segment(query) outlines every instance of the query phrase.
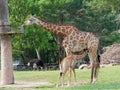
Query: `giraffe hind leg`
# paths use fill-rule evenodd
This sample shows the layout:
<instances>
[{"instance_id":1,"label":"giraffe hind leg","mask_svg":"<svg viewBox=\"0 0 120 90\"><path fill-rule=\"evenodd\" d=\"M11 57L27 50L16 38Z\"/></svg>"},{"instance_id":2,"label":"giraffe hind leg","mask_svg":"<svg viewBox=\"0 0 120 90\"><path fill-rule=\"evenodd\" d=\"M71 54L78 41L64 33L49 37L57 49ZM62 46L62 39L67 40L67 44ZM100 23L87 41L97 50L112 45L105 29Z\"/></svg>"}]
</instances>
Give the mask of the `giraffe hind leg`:
<instances>
[{"instance_id":1,"label":"giraffe hind leg","mask_svg":"<svg viewBox=\"0 0 120 90\"><path fill-rule=\"evenodd\" d=\"M75 83L77 80L76 79L76 75L75 68L73 68L73 71Z\"/></svg>"},{"instance_id":2,"label":"giraffe hind leg","mask_svg":"<svg viewBox=\"0 0 120 90\"><path fill-rule=\"evenodd\" d=\"M93 65L91 77L91 83L95 83L97 80L97 78L98 74L97 76L99 68L99 64L98 63L94 63Z\"/></svg>"},{"instance_id":3,"label":"giraffe hind leg","mask_svg":"<svg viewBox=\"0 0 120 90\"><path fill-rule=\"evenodd\" d=\"M94 66L94 77L96 77L97 79L98 74L97 76L100 66L100 56L101 55L97 54L97 59L95 60L97 60ZM93 82L94 82L94 81L93 80Z\"/></svg>"},{"instance_id":4,"label":"giraffe hind leg","mask_svg":"<svg viewBox=\"0 0 120 90\"><path fill-rule=\"evenodd\" d=\"M68 78L68 82L67 86L70 86L71 84L71 76L72 72L71 74L71 68L69 68L68 75L69 75Z\"/></svg>"},{"instance_id":5,"label":"giraffe hind leg","mask_svg":"<svg viewBox=\"0 0 120 90\"><path fill-rule=\"evenodd\" d=\"M59 74L56 86L56 87L60 86L58 85L62 83L61 82L62 73L61 71L60 74Z\"/></svg>"},{"instance_id":6,"label":"giraffe hind leg","mask_svg":"<svg viewBox=\"0 0 120 90\"><path fill-rule=\"evenodd\" d=\"M91 73L91 84L93 82L93 78L94 70L94 66L92 64Z\"/></svg>"},{"instance_id":7,"label":"giraffe hind leg","mask_svg":"<svg viewBox=\"0 0 120 90\"><path fill-rule=\"evenodd\" d=\"M92 67L91 72L91 83L95 83L97 80L97 75L100 61L98 58L98 56L97 49L93 48L89 50L89 55Z\"/></svg>"}]
</instances>

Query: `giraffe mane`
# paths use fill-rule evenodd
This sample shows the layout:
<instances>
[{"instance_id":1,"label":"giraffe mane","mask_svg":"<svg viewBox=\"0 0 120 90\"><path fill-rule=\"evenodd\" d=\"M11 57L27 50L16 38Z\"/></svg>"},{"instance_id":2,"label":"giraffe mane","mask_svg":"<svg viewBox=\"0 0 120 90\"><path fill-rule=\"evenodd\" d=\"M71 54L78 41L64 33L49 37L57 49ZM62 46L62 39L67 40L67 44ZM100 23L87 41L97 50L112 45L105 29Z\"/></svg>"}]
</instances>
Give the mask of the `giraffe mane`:
<instances>
[{"instance_id":1,"label":"giraffe mane","mask_svg":"<svg viewBox=\"0 0 120 90\"><path fill-rule=\"evenodd\" d=\"M62 26L67 26L76 27L74 25L70 24L59 24L48 22L40 18L37 18L40 20L46 23L51 24Z\"/></svg>"}]
</instances>

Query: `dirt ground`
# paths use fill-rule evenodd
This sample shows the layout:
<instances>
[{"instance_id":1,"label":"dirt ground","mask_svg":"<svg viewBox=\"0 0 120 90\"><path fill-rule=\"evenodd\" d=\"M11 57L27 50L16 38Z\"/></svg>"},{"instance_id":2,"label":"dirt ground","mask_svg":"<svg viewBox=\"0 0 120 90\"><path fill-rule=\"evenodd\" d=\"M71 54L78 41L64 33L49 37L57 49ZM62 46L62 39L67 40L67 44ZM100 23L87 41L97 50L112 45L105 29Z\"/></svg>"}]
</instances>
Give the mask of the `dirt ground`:
<instances>
[{"instance_id":1,"label":"dirt ground","mask_svg":"<svg viewBox=\"0 0 120 90\"><path fill-rule=\"evenodd\" d=\"M29 90L33 90L33 89L30 89L30 88L37 87L37 86L49 86L49 85L52 85L51 83L48 82L22 82L22 81L16 81L15 84L10 84L10 85L0 85L0 88L6 88L7 87L7 88L18 88L14 90L28 90L29 87ZM23 88L24 88L24 89ZM26 88L26 89L25 89ZM1 89L0 90L1 90Z\"/></svg>"},{"instance_id":2,"label":"dirt ground","mask_svg":"<svg viewBox=\"0 0 120 90\"><path fill-rule=\"evenodd\" d=\"M14 90L37 90L33 87L47 86L49 86L54 85L48 82L28 82L16 81L15 84L7 85L0 85L0 89L1 90L1 88L14 88ZM73 86L77 86L82 85L89 83L90 82L83 81L79 81L81 82L71 82L71 85L69 87ZM65 82L64 87L68 87L66 83ZM56 87L56 85L53 86ZM58 86L61 87L61 85Z\"/></svg>"}]
</instances>

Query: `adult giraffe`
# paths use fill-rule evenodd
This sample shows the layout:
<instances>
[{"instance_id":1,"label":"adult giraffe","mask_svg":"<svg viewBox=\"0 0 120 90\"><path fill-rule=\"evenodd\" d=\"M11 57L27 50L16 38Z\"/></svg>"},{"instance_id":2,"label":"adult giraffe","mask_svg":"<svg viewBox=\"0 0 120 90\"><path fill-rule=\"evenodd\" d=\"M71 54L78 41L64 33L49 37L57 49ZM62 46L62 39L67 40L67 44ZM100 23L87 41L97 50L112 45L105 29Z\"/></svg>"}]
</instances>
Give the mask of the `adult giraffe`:
<instances>
[{"instance_id":1,"label":"adult giraffe","mask_svg":"<svg viewBox=\"0 0 120 90\"><path fill-rule=\"evenodd\" d=\"M36 18L35 16L32 16L26 20L23 25L27 25L36 24L50 32L59 36L62 36L63 37L63 41L62 44L66 52L67 57L70 54L82 53L83 52L84 54L84 51L88 50L88 54L91 62L92 67L91 76L91 83L95 83L97 79L97 72L100 65L100 60L98 52L99 40L94 34L86 32L83 32L78 29L72 25L60 25L46 22L41 19Z\"/></svg>"}]
</instances>

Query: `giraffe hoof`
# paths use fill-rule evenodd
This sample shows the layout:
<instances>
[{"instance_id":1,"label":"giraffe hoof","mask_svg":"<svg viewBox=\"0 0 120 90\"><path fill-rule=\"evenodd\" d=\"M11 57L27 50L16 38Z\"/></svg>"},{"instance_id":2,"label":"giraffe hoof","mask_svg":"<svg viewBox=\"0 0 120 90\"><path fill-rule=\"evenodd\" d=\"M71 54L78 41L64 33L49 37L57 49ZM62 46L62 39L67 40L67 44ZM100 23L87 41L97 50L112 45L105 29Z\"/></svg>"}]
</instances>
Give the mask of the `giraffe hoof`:
<instances>
[{"instance_id":1,"label":"giraffe hoof","mask_svg":"<svg viewBox=\"0 0 120 90\"><path fill-rule=\"evenodd\" d=\"M71 84L67 84L67 87L70 87Z\"/></svg>"},{"instance_id":2,"label":"giraffe hoof","mask_svg":"<svg viewBox=\"0 0 120 90\"><path fill-rule=\"evenodd\" d=\"M59 87L59 84L56 84L56 87Z\"/></svg>"},{"instance_id":3,"label":"giraffe hoof","mask_svg":"<svg viewBox=\"0 0 120 90\"><path fill-rule=\"evenodd\" d=\"M90 82L92 83L90 84L95 84L96 82L96 80L94 80Z\"/></svg>"},{"instance_id":4,"label":"giraffe hoof","mask_svg":"<svg viewBox=\"0 0 120 90\"><path fill-rule=\"evenodd\" d=\"M64 87L64 84L61 84L61 87Z\"/></svg>"},{"instance_id":5,"label":"giraffe hoof","mask_svg":"<svg viewBox=\"0 0 120 90\"><path fill-rule=\"evenodd\" d=\"M96 83L97 79L95 78L94 77L91 81L91 85L92 84Z\"/></svg>"}]
</instances>

